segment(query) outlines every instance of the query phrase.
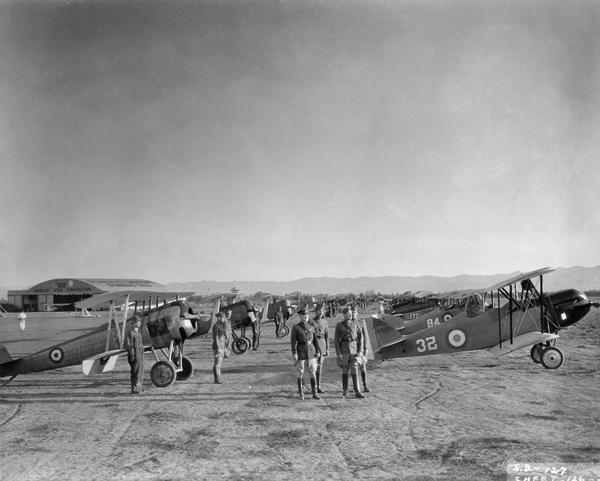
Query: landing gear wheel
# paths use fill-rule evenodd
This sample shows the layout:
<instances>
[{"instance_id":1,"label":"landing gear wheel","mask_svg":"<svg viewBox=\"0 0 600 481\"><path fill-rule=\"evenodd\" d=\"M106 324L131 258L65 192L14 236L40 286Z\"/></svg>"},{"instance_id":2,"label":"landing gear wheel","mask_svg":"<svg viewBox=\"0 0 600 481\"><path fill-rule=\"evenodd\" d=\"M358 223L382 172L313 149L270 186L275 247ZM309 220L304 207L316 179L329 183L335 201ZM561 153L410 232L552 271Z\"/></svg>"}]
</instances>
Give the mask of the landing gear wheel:
<instances>
[{"instance_id":1,"label":"landing gear wheel","mask_svg":"<svg viewBox=\"0 0 600 481\"><path fill-rule=\"evenodd\" d=\"M182 370L176 373L176 381L185 381L189 379L193 375L194 371L194 367L192 361L188 357L182 356Z\"/></svg>"},{"instance_id":2,"label":"landing gear wheel","mask_svg":"<svg viewBox=\"0 0 600 481\"><path fill-rule=\"evenodd\" d=\"M232 349L235 354L241 354L245 353L248 349L250 345L250 341L248 339L244 338L239 338L239 337L233 341L232 345Z\"/></svg>"},{"instance_id":3,"label":"landing gear wheel","mask_svg":"<svg viewBox=\"0 0 600 481\"><path fill-rule=\"evenodd\" d=\"M542 352L541 357L541 362L544 367L548 369L556 369L560 367L563 363L564 357L562 353L559 349L552 347L548 347Z\"/></svg>"},{"instance_id":4,"label":"landing gear wheel","mask_svg":"<svg viewBox=\"0 0 600 481\"><path fill-rule=\"evenodd\" d=\"M150 374L151 379L153 383L156 387L168 387L174 383L176 378L176 373L175 368L170 362L164 361L158 361L152 366Z\"/></svg>"},{"instance_id":5,"label":"landing gear wheel","mask_svg":"<svg viewBox=\"0 0 600 481\"><path fill-rule=\"evenodd\" d=\"M288 335L290 330L288 326L283 326L279 331L279 336L277 337L284 337Z\"/></svg>"},{"instance_id":6,"label":"landing gear wheel","mask_svg":"<svg viewBox=\"0 0 600 481\"><path fill-rule=\"evenodd\" d=\"M534 363L541 363L541 360L543 348L541 344L536 344L532 346L530 353L531 359L532 359Z\"/></svg>"}]
</instances>

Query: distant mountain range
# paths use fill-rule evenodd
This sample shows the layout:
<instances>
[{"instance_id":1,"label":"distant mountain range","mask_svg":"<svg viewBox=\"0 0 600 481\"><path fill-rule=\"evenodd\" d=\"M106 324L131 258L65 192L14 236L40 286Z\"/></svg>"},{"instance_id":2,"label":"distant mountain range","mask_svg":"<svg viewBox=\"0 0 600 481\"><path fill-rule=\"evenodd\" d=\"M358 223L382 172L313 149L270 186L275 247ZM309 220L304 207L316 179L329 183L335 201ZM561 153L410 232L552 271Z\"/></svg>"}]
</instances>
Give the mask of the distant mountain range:
<instances>
[{"instance_id":1,"label":"distant mountain range","mask_svg":"<svg viewBox=\"0 0 600 481\"><path fill-rule=\"evenodd\" d=\"M452 277L424 276L413 277L407 276L397 276L342 278L323 277L305 278L286 282L268 281L231 281L223 282L207 280L194 282L174 282L166 285L171 290L194 292L199 295L230 292L235 286L242 294L252 294L260 291L277 295L283 295L297 291L308 294L326 294L365 293L369 291L385 294L393 294L411 291L427 290L434 292L443 292L460 289L485 288L520 273L518 272L490 275L461 275ZM600 290L600 266L592 267L577 267L560 268L544 277L544 290L553 291L568 288L575 288L586 291L593 290ZM0 287L0 298L6 299L7 291L17 287Z\"/></svg>"},{"instance_id":2,"label":"distant mountain range","mask_svg":"<svg viewBox=\"0 0 600 481\"><path fill-rule=\"evenodd\" d=\"M181 283L177 282L168 284L168 289L183 291L192 291L199 295L230 292L235 286L241 293L250 294L260 291L277 295L283 295L297 291L307 294L320 294L365 293L369 291L385 294L392 294L410 291L428 290L434 292L442 292L460 289L484 288L495 284L516 275L521 272L490 275L462 275L451 277L423 276L414 277L398 276L343 278L322 277L306 278L286 282L266 281L202 281ZM600 290L600 266L592 267L577 267L560 268L544 277L544 290L553 291L569 288L576 288L582 290Z\"/></svg>"}]
</instances>

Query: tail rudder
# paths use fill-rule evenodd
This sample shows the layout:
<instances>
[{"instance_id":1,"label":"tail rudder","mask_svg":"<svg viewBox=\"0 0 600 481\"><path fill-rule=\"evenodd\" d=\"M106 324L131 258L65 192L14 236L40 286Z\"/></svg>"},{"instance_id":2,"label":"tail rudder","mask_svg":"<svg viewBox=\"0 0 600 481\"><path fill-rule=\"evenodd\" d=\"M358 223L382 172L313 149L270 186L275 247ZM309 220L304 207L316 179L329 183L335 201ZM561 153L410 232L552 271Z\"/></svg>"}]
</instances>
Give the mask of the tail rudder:
<instances>
[{"instance_id":1,"label":"tail rudder","mask_svg":"<svg viewBox=\"0 0 600 481\"><path fill-rule=\"evenodd\" d=\"M370 346L369 352L375 360L383 360L384 358L381 352L385 347L401 342L406 338L392 327L383 321L376 315L364 320L365 325L368 345Z\"/></svg>"}]
</instances>

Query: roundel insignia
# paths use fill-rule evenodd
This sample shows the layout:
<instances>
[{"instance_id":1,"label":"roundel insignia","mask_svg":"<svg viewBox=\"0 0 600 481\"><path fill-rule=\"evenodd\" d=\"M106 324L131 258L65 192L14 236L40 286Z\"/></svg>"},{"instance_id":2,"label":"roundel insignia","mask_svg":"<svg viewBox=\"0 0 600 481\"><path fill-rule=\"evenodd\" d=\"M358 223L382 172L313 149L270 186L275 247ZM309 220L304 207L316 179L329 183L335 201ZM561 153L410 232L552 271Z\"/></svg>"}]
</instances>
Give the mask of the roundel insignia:
<instances>
[{"instance_id":1,"label":"roundel insignia","mask_svg":"<svg viewBox=\"0 0 600 481\"><path fill-rule=\"evenodd\" d=\"M62 349L60 348L55 348L51 350L49 354L50 360L56 363L58 363L62 361L64 357L64 353Z\"/></svg>"},{"instance_id":2,"label":"roundel insignia","mask_svg":"<svg viewBox=\"0 0 600 481\"><path fill-rule=\"evenodd\" d=\"M455 347L460 347L464 345L466 341L466 337L463 331L456 329L451 331L448 335L448 340L451 345Z\"/></svg>"},{"instance_id":3,"label":"roundel insignia","mask_svg":"<svg viewBox=\"0 0 600 481\"><path fill-rule=\"evenodd\" d=\"M444 322L450 321L449 320L453 317L451 313L448 313L444 314L443 318Z\"/></svg>"}]
</instances>

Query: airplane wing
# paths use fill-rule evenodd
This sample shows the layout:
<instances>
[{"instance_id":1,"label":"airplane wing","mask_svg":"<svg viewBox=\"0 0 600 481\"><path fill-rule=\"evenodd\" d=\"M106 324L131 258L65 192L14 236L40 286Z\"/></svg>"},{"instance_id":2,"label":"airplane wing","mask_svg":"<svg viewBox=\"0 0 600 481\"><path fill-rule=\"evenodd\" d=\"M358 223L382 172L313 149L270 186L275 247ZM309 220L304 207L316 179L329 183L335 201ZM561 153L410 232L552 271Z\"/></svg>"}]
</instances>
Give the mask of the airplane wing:
<instances>
[{"instance_id":1,"label":"airplane wing","mask_svg":"<svg viewBox=\"0 0 600 481\"><path fill-rule=\"evenodd\" d=\"M413 297L417 299L423 299L429 296L433 295L434 294L430 291L426 290L416 292Z\"/></svg>"},{"instance_id":2,"label":"airplane wing","mask_svg":"<svg viewBox=\"0 0 600 481\"><path fill-rule=\"evenodd\" d=\"M520 274L511 278L507 279L488 287L476 289L467 289L459 291L446 297L447 299L456 300L463 300L471 296L479 294L483 294L494 291L518 282L547 274L556 270L554 267L546 267L540 269Z\"/></svg>"},{"instance_id":3,"label":"airplane wing","mask_svg":"<svg viewBox=\"0 0 600 481\"><path fill-rule=\"evenodd\" d=\"M555 268L551 267L546 267L540 269L520 274L514 277L500 282L496 284L485 289L478 291L480 292L489 291L493 291L512 284L535 277L540 276L547 274L556 270Z\"/></svg>"},{"instance_id":4,"label":"airplane wing","mask_svg":"<svg viewBox=\"0 0 600 481\"><path fill-rule=\"evenodd\" d=\"M509 353L515 350L535 344L549 341L557 339L559 336L555 334L536 332L529 332L524 334L514 337L512 343L506 342L496 345L488 349L489 352L497 356L501 356Z\"/></svg>"},{"instance_id":5,"label":"airplane wing","mask_svg":"<svg viewBox=\"0 0 600 481\"><path fill-rule=\"evenodd\" d=\"M75 303L75 307L79 309L85 308L86 309L94 307L114 301L116 305L124 303L129 295L129 303L145 301L156 300L162 301L167 300L183 299L194 294L194 292L180 292L133 290L122 290L120 291L111 291L96 295Z\"/></svg>"}]
</instances>

